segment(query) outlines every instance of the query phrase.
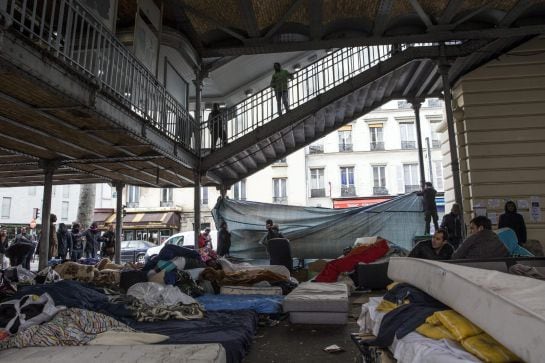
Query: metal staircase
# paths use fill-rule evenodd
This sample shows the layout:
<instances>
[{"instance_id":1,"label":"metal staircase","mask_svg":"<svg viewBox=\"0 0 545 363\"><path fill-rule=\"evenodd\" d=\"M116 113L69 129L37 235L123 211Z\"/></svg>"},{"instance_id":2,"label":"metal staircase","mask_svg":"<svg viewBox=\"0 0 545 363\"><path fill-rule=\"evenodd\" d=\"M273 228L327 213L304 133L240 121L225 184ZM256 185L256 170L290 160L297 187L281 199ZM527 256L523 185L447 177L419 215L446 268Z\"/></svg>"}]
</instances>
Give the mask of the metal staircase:
<instances>
[{"instance_id":1,"label":"metal staircase","mask_svg":"<svg viewBox=\"0 0 545 363\"><path fill-rule=\"evenodd\" d=\"M209 152L211 145L209 124L203 123L201 130L202 171L209 173L209 184L230 185L262 169L270 164L303 147L393 99L437 97L442 91L441 77L436 60L441 56L458 57L472 53L470 47L454 44L441 47L431 44L415 44L400 47L380 46L349 48L341 49L295 73L289 89L291 111L277 117L276 102L272 89L265 89L231 108L225 110L217 117L221 120L211 120L210 125L223 125L227 131L228 141L224 146L216 145L214 152Z\"/></svg>"}]
</instances>

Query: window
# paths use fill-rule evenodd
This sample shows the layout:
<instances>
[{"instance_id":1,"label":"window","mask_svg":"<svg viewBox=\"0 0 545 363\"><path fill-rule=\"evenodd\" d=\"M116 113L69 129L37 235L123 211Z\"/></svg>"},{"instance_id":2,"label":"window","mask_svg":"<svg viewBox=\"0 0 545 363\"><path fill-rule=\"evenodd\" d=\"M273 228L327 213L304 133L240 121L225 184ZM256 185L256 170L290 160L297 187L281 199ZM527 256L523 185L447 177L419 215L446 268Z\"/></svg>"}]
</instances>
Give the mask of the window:
<instances>
[{"instance_id":1,"label":"window","mask_svg":"<svg viewBox=\"0 0 545 363\"><path fill-rule=\"evenodd\" d=\"M442 101L440 99L436 98L431 98L427 100L428 102L428 107L436 107L434 108L442 107Z\"/></svg>"},{"instance_id":2,"label":"window","mask_svg":"<svg viewBox=\"0 0 545 363\"><path fill-rule=\"evenodd\" d=\"M276 203L286 203L287 201L287 178L273 178L273 202Z\"/></svg>"},{"instance_id":3,"label":"window","mask_svg":"<svg viewBox=\"0 0 545 363\"><path fill-rule=\"evenodd\" d=\"M62 198L67 199L70 197L70 186L68 185L64 185L62 188Z\"/></svg>"},{"instance_id":4,"label":"window","mask_svg":"<svg viewBox=\"0 0 545 363\"><path fill-rule=\"evenodd\" d=\"M435 187L438 191L442 191L444 190L443 177L443 170L442 161L435 161L433 162L434 170L433 176L434 178L434 183L433 183Z\"/></svg>"},{"instance_id":5,"label":"window","mask_svg":"<svg viewBox=\"0 0 545 363\"><path fill-rule=\"evenodd\" d=\"M160 206L163 207L172 207L173 205L173 188L162 188L161 191L161 195Z\"/></svg>"},{"instance_id":6,"label":"window","mask_svg":"<svg viewBox=\"0 0 545 363\"><path fill-rule=\"evenodd\" d=\"M398 101L397 102L397 107L400 109L404 109L411 108L411 104L409 103L405 100L400 100Z\"/></svg>"},{"instance_id":7,"label":"window","mask_svg":"<svg viewBox=\"0 0 545 363\"><path fill-rule=\"evenodd\" d=\"M404 164L403 169L404 185L405 193L422 190L418 181L419 177L418 164Z\"/></svg>"},{"instance_id":8,"label":"window","mask_svg":"<svg viewBox=\"0 0 545 363\"><path fill-rule=\"evenodd\" d=\"M165 57L165 75L164 73L165 81L165 86L168 92L183 106L187 108L189 84L184 79L177 71L169 61Z\"/></svg>"},{"instance_id":9,"label":"window","mask_svg":"<svg viewBox=\"0 0 545 363\"><path fill-rule=\"evenodd\" d=\"M277 160L274 162L277 164L286 164L287 162L286 158L282 158Z\"/></svg>"},{"instance_id":10,"label":"window","mask_svg":"<svg viewBox=\"0 0 545 363\"><path fill-rule=\"evenodd\" d=\"M354 196L356 195L355 191L354 178L354 168L352 167L342 167L340 168L341 176L341 196Z\"/></svg>"},{"instance_id":11,"label":"window","mask_svg":"<svg viewBox=\"0 0 545 363\"><path fill-rule=\"evenodd\" d=\"M437 128L439 123L437 122L432 122L430 123L431 131L432 148L439 148L441 144L440 139L440 135L436 131Z\"/></svg>"},{"instance_id":12,"label":"window","mask_svg":"<svg viewBox=\"0 0 545 363\"><path fill-rule=\"evenodd\" d=\"M2 200L2 207L1 214L1 218L5 219L10 218L11 201L11 197L4 197Z\"/></svg>"},{"instance_id":13,"label":"window","mask_svg":"<svg viewBox=\"0 0 545 363\"><path fill-rule=\"evenodd\" d=\"M66 221L68 220L69 208L69 202L67 201L62 201L61 210L61 220Z\"/></svg>"},{"instance_id":14,"label":"window","mask_svg":"<svg viewBox=\"0 0 545 363\"><path fill-rule=\"evenodd\" d=\"M370 131L370 137L371 139L370 150L374 151L375 150L384 150L383 129L383 125L381 124L371 124L369 125Z\"/></svg>"},{"instance_id":15,"label":"window","mask_svg":"<svg viewBox=\"0 0 545 363\"><path fill-rule=\"evenodd\" d=\"M208 187L202 187L201 190L201 204L204 205L208 205Z\"/></svg>"},{"instance_id":16,"label":"window","mask_svg":"<svg viewBox=\"0 0 545 363\"><path fill-rule=\"evenodd\" d=\"M373 166L373 194L376 195L388 195L388 190L386 189L386 185L385 166Z\"/></svg>"},{"instance_id":17,"label":"window","mask_svg":"<svg viewBox=\"0 0 545 363\"><path fill-rule=\"evenodd\" d=\"M233 186L234 190L234 199L237 200L246 200L246 181L245 179L238 182Z\"/></svg>"},{"instance_id":18,"label":"window","mask_svg":"<svg viewBox=\"0 0 545 363\"><path fill-rule=\"evenodd\" d=\"M400 123L401 143L401 149L416 149L415 132L414 123L410 122L412 123Z\"/></svg>"},{"instance_id":19,"label":"window","mask_svg":"<svg viewBox=\"0 0 545 363\"><path fill-rule=\"evenodd\" d=\"M128 185L127 190L127 207L131 208L138 207L140 195L140 188L137 186Z\"/></svg>"},{"instance_id":20,"label":"window","mask_svg":"<svg viewBox=\"0 0 545 363\"><path fill-rule=\"evenodd\" d=\"M36 186L30 186L32 187L28 187L28 195L31 196L35 196L36 194Z\"/></svg>"},{"instance_id":21,"label":"window","mask_svg":"<svg viewBox=\"0 0 545 363\"><path fill-rule=\"evenodd\" d=\"M322 168L315 168L317 169L312 169L310 170L311 178L310 183L311 181L311 192L310 196L313 197L325 197L324 174L324 169Z\"/></svg>"},{"instance_id":22,"label":"window","mask_svg":"<svg viewBox=\"0 0 545 363\"><path fill-rule=\"evenodd\" d=\"M324 152L324 148L323 144L313 144L309 146L309 154L319 154Z\"/></svg>"},{"instance_id":23,"label":"window","mask_svg":"<svg viewBox=\"0 0 545 363\"><path fill-rule=\"evenodd\" d=\"M113 194L114 196L115 190L113 192L111 187L107 184L101 184L101 198L104 199L108 200L112 199Z\"/></svg>"},{"instance_id":24,"label":"window","mask_svg":"<svg viewBox=\"0 0 545 363\"><path fill-rule=\"evenodd\" d=\"M351 125L347 125L340 128L338 132L339 138L339 151L342 152L352 151L352 142L351 137L352 133L352 129Z\"/></svg>"}]
</instances>

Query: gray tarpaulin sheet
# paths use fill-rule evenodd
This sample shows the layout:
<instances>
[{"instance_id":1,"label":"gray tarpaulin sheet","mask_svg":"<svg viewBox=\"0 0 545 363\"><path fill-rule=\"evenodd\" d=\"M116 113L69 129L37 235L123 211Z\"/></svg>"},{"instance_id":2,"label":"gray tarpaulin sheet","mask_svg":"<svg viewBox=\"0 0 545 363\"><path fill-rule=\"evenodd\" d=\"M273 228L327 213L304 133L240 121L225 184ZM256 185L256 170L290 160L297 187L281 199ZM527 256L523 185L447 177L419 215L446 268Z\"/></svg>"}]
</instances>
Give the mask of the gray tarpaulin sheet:
<instances>
[{"instance_id":1,"label":"gray tarpaulin sheet","mask_svg":"<svg viewBox=\"0 0 545 363\"><path fill-rule=\"evenodd\" d=\"M373 206L339 209L294 206L225 199L219 199L212 212L217 227L225 219L232 234L232 246L230 252L233 256L248 258L268 258L263 242L266 234L265 223L267 219L272 219L280 228L281 233L291 241L292 254L294 258L335 258L341 255L344 247L352 245L357 237L374 236L378 235L400 246L410 250L412 238L416 235L422 235L424 231L424 216L421 198L415 194L407 194Z\"/></svg>"}]
</instances>

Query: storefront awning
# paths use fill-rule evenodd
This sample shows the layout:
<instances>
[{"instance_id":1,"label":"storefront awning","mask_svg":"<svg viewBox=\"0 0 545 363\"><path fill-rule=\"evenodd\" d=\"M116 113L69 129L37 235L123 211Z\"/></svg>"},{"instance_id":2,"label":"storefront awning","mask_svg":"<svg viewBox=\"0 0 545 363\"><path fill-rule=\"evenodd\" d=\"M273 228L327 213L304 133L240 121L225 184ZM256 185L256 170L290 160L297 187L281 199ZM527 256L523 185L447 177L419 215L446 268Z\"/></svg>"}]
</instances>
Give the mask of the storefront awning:
<instances>
[{"instance_id":1,"label":"storefront awning","mask_svg":"<svg viewBox=\"0 0 545 363\"><path fill-rule=\"evenodd\" d=\"M157 228L180 229L180 214L176 211L151 211L149 212L128 212L123 218L123 229L142 229ZM94 219L98 224L100 229L105 229L108 224L116 223L116 213L111 210L109 214L102 211L95 210Z\"/></svg>"}]
</instances>

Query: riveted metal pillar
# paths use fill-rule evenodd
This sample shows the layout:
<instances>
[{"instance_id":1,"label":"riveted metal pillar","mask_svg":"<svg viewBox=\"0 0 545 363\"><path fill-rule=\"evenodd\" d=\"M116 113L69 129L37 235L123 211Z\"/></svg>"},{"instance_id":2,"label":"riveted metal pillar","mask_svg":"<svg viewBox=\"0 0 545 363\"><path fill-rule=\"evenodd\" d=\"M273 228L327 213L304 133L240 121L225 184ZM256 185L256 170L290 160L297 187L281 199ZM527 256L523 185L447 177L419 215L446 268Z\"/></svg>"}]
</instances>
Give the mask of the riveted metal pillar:
<instances>
[{"instance_id":1,"label":"riveted metal pillar","mask_svg":"<svg viewBox=\"0 0 545 363\"><path fill-rule=\"evenodd\" d=\"M116 219L115 242L115 263L120 265L121 261L121 242L122 238L123 218L123 204L122 202L123 198L123 194L124 184L120 182L115 182L116 194Z\"/></svg>"},{"instance_id":2,"label":"riveted metal pillar","mask_svg":"<svg viewBox=\"0 0 545 363\"><path fill-rule=\"evenodd\" d=\"M417 98L419 99L413 99L409 101L412 105L415 115L416 124L417 142L419 163L420 179L420 185L422 190L424 189L425 177L425 171L423 153L422 136L421 131L420 110L423 99Z\"/></svg>"},{"instance_id":3,"label":"riveted metal pillar","mask_svg":"<svg viewBox=\"0 0 545 363\"><path fill-rule=\"evenodd\" d=\"M49 239L51 231L51 223L50 219L51 215L51 202L52 196L53 176L55 171L60 164L58 160L40 160L39 165L44 171L44 190L42 208L42 213L41 232L39 248L39 270L46 268L50 257L57 257L55 256L49 256L49 249L50 241Z\"/></svg>"},{"instance_id":4,"label":"riveted metal pillar","mask_svg":"<svg viewBox=\"0 0 545 363\"><path fill-rule=\"evenodd\" d=\"M462 226L463 224L463 201L462 197L460 173L458 154L452 108L452 98L448 74L450 67L446 59L441 59L439 62L439 69L441 74L442 80L444 99L447 121L447 128L451 161L451 167L453 182L455 198L456 203L460 206L460 218L462 218ZM464 232L466 228L462 228L462 232Z\"/></svg>"},{"instance_id":5,"label":"riveted metal pillar","mask_svg":"<svg viewBox=\"0 0 545 363\"><path fill-rule=\"evenodd\" d=\"M198 248L198 237L200 232L201 218L201 169L200 160L197 168L194 172L194 236L195 236L194 240L195 248ZM201 117L202 115L201 104L203 77L201 70L196 70L196 79L194 80L195 90L195 111L194 113L197 126L196 135L196 147L200 154L201 151Z\"/></svg>"}]
</instances>

